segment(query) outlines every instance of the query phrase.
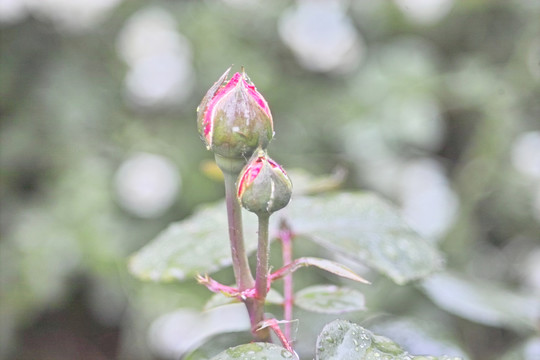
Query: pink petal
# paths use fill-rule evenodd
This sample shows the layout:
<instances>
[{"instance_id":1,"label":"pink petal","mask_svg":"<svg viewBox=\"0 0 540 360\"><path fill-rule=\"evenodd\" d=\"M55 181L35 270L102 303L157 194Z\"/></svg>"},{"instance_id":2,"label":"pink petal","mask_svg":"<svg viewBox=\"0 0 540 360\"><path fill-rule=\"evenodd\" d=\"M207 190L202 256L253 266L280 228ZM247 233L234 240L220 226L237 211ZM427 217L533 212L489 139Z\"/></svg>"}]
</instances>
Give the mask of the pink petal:
<instances>
[{"instance_id":1,"label":"pink petal","mask_svg":"<svg viewBox=\"0 0 540 360\"><path fill-rule=\"evenodd\" d=\"M203 122L204 128L204 135L208 143L212 142L211 141L211 134L213 127L212 118L215 105L230 91L238 84L242 75L237 72L233 76L225 86L217 90L210 102L205 113Z\"/></svg>"},{"instance_id":2,"label":"pink petal","mask_svg":"<svg viewBox=\"0 0 540 360\"><path fill-rule=\"evenodd\" d=\"M244 83L247 88L248 93L266 113L268 117L272 118L270 111L270 110L266 101L262 96L256 89L254 85L252 85L248 84L243 78Z\"/></svg>"},{"instance_id":3,"label":"pink petal","mask_svg":"<svg viewBox=\"0 0 540 360\"><path fill-rule=\"evenodd\" d=\"M246 187L252 183L261 171L263 164L263 158L259 156L255 161L251 163L243 174L240 180L238 190L238 197L241 197Z\"/></svg>"},{"instance_id":4,"label":"pink petal","mask_svg":"<svg viewBox=\"0 0 540 360\"><path fill-rule=\"evenodd\" d=\"M282 173L286 175L286 173L284 169L280 165L270 158L267 158L268 162L273 169L277 169L281 171Z\"/></svg>"}]
</instances>

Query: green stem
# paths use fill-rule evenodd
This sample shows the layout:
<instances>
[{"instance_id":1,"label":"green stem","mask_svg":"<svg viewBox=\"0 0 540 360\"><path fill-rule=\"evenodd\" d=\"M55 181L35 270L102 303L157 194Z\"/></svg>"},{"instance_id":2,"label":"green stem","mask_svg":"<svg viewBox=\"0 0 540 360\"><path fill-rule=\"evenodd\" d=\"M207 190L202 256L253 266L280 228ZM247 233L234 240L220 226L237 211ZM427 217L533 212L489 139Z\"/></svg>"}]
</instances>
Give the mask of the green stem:
<instances>
[{"instance_id":1,"label":"green stem","mask_svg":"<svg viewBox=\"0 0 540 360\"><path fill-rule=\"evenodd\" d=\"M239 173L233 173L226 171L222 168L224 175L226 198L226 204L228 216L229 234L234 274L239 291L245 290L254 286L254 282L248 261L244 245L242 221L242 215L240 205L236 196L236 181Z\"/></svg>"},{"instance_id":2,"label":"green stem","mask_svg":"<svg viewBox=\"0 0 540 360\"><path fill-rule=\"evenodd\" d=\"M258 295L259 293L259 285L256 285L250 269L244 244L241 207L237 198L236 190L236 182L241 171L245 164L245 159L232 159L226 158L216 155L215 158L217 163L224 175L225 188L231 250L235 279L239 290L242 291L256 287ZM261 225L261 219L259 216L259 238L257 270L257 279L264 276L264 279L258 280L258 284L264 282L264 290L255 298L248 298L244 300L250 318L251 326L251 331L255 340L258 341L271 342L270 331L267 327L258 331L259 324L264 320L264 307L266 296L266 284L268 273L268 255L269 251L268 236L268 214ZM264 258L260 262L260 256ZM263 265L266 268L260 270Z\"/></svg>"},{"instance_id":3,"label":"green stem","mask_svg":"<svg viewBox=\"0 0 540 360\"><path fill-rule=\"evenodd\" d=\"M258 220L259 224L258 229L258 244L257 259L256 282L256 291L259 298L265 299L267 294L268 271L269 267L269 243L268 238L269 218L268 214L258 215Z\"/></svg>"},{"instance_id":4,"label":"green stem","mask_svg":"<svg viewBox=\"0 0 540 360\"><path fill-rule=\"evenodd\" d=\"M252 321L252 326L261 322L264 321L264 310L268 287L269 258L270 246L268 238L269 218L270 214L258 214L258 243L257 258L256 281L255 279L256 297L254 303L254 311ZM256 338L260 341L270 342L270 328L260 329L256 334Z\"/></svg>"},{"instance_id":5,"label":"green stem","mask_svg":"<svg viewBox=\"0 0 540 360\"><path fill-rule=\"evenodd\" d=\"M249 266L244 244L241 207L237 198L236 190L236 182L240 172L243 168L245 164L245 159L230 159L215 155L216 162L224 174L227 214L228 214L229 234L234 273L236 282L239 290L242 291L253 288L255 284L251 270ZM257 331L259 325L264 319L264 309L265 297L261 299L257 298L248 298L244 300L250 319L251 325L251 331L255 341L261 341L270 342L270 332L268 328ZM265 231L267 239L268 229L268 224Z\"/></svg>"}]
</instances>

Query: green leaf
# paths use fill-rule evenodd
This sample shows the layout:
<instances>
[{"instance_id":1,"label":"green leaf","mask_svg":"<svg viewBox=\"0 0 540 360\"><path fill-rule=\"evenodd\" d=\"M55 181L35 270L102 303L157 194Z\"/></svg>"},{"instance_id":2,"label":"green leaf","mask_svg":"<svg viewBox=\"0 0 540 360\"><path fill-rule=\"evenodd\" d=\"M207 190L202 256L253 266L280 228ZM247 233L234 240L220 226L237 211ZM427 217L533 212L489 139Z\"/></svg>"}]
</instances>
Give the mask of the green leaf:
<instances>
[{"instance_id":1,"label":"green leaf","mask_svg":"<svg viewBox=\"0 0 540 360\"><path fill-rule=\"evenodd\" d=\"M540 302L532 295L519 294L492 283L478 280L451 272L446 272L434 275L423 282L422 287L428 296L440 307L451 313L475 322L490 326L508 327L517 330L527 331L536 329L540 318Z\"/></svg>"},{"instance_id":2,"label":"green leaf","mask_svg":"<svg viewBox=\"0 0 540 360\"><path fill-rule=\"evenodd\" d=\"M295 260L291 263L278 270L273 274L272 278L275 279L281 278L293 272L302 267L314 266L327 271L335 274L339 276L360 282L369 284L369 282L363 278L353 272L351 269L344 265L336 262L325 259L310 257L303 257Z\"/></svg>"},{"instance_id":3,"label":"green leaf","mask_svg":"<svg viewBox=\"0 0 540 360\"><path fill-rule=\"evenodd\" d=\"M228 349L214 357L210 360L238 360L242 359L263 360L272 360L295 359L295 355L280 346L268 343L251 343L247 344L241 345Z\"/></svg>"},{"instance_id":4,"label":"green leaf","mask_svg":"<svg viewBox=\"0 0 540 360\"><path fill-rule=\"evenodd\" d=\"M438 314L433 317L421 319L413 315L410 317L399 317L387 316L375 318L370 321L369 327L373 332L387 337L400 344L403 348L412 353L450 354L464 359L468 359L466 352L457 345L460 342L455 338L453 333L447 330L452 326L442 318Z\"/></svg>"},{"instance_id":5,"label":"green leaf","mask_svg":"<svg viewBox=\"0 0 540 360\"><path fill-rule=\"evenodd\" d=\"M305 197L295 198L284 211L295 233L305 235L329 250L339 252L352 259L363 263L388 276L400 285L415 279L422 278L440 268L443 262L441 255L433 245L422 238L408 227L397 209L386 201L373 194L360 192L353 193L337 193L314 197Z\"/></svg>"},{"instance_id":6,"label":"green leaf","mask_svg":"<svg viewBox=\"0 0 540 360\"><path fill-rule=\"evenodd\" d=\"M246 311L244 304L239 303L222 306L202 312L196 310L183 308L175 311L164 314L153 321L150 327L150 333L153 335L149 338L152 346L163 357L179 357L204 342L208 339L222 333L245 332L249 331L250 327L250 323L249 316ZM175 334L172 339L169 334Z\"/></svg>"},{"instance_id":7,"label":"green leaf","mask_svg":"<svg viewBox=\"0 0 540 360\"><path fill-rule=\"evenodd\" d=\"M356 290L344 287L340 287L332 285L315 285L303 289L295 294L295 304L300 307L306 310L315 312L324 313L337 314L355 311L365 310L365 300L363 294Z\"/></svg>"},{"instance_id":8,"label":"green leaf","mask_svg":"<svg viewBox=\"0 0 540 360\"><path fill-rule=\"evenodd\" d=\"M219 334L207 339L203 344L198 344L197 348L186 354L182 358L182 360L209 360L220 353L225 349L236 346L240 343L249 343L252 339L251 333L248 331L241 333L236 332L232 333L225 333Z\"/></svg>"},{"instance_id":9,"label":"green leaf","mask_svg":"<svg viewBox=\"0 0 540 360\"><path fill-rule=\"evenodd\" d=\"M345 178L346 172L345 168L336 168L332 174L321 176L315 176L303 169L300 168L288 169L287 173L291 179L294 185L293 192L294 195L302 195L315 194L335 190L342 184Z\"/></svg>"},{"instance_id":10,"label":"green leaf","mask_svg":"<svg viewBox=\"0 0 540 360\"><path fill-rule=\"evenodd\" d=\"M540 337L538 336L529 339L513 348L502 356L499 360L517 360L515 359L524 360L536 360L540 359Z\"/></svg>"},{"instance_id":11,"label":"green leaf","mask_svg":"<svg viewBox=\"0 0 540 360\"><path fill-rule=\"evenodd\" d=\"M443 360L460 359L453 357L413 356L404 351L400 346L391 340L385 337L376 335L356 324L342 320L335 320L324 327L317 340L316 360L343 360L347 359L362 360L380 359L391 360Z\"/></svg>"},{"instance_id":12,"label":"green leaf","mask_svg":"<svg viewBox=\"0 0 540 360\"><path fill-rule=\"evenodd\" d=\"M137 252L130 260L129 267L131 272L142 280L164 281L183 280L189 277L193 277L199 273L211 273L231 264L231 257L228 236L228 228L225 204L221 202L204 208L188 219L172 224L147 245ZM257 245L256 234L257 219L253 214L244 212L244 229L247 252L255 250Z\"/></svg>"},{"instance_id":13,"label":"green leaf","mask_svg":"<svg viewBox=\"0 0 540 360\"><path fill-rule=\"evenodd\" d=\"M282 305L284 302L285 301L283 296L277 291L272 288L271 287L268 293L267 292L266 302L267 304Z\"/></svg>"},{"instance_id":14,"label":"green leaf","mask_svg":"<svg viewBox=\"0 0 540 360\"><path fill-rule=\"evenodd\" d=\"M340 252L354 260L361 262L387 275L399 284L424 277L442 266L442 258L432 244L422 239L407 226L397 210L390 204L373 194L365 193L336 193L322 196L294 198L289 206L272 217L271 221L270 238L276 238L279 220L284 217L288 220L295 234L305 235L324 247L336 252ZM210 273L231 265L231 258L228 237L226 212L224 202L201 209L188 219L172 224L151 242L140 250L131 258L129 266L132 273L143 280L165 281L182 280L200 273ZM246 252L251 253L256 249L257 220L255 215L243 211ZM321 259L307 265L314 265L342 276L349 272L332 265L330 261Z\"/></svg>"}]
</instances>

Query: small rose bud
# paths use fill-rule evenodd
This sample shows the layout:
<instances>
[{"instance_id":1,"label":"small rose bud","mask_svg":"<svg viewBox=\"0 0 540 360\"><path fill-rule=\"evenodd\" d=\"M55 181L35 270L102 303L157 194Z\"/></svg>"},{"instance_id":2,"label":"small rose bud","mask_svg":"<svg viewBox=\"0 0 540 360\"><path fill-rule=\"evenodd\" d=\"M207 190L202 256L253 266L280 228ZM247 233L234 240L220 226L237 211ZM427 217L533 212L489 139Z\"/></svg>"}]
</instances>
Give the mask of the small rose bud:
<instances>
[{"instance_id":1,"label":"small rose bud","mask_svg":"<svg viewBox=\"0 0 540 360\"><path fill-rule=\"evenodd\" d=\"M258 147L265 149L273 136L273 122L270 110L266 101L251 82L245 73L235 73L229 81L227 77L230 67L209 90L203 99L197 110L199 132L208 149L223 157L230 158L241 158L250 157Z\"/></svg>"},{"instance_id":2,"label":"small rose bud","mask_svg":"<svg viewBox=\"0 0 540 360\"><path fill-rule=\"evenodd\" d=\"M270 214L283 208L289 203L292 191L292 183L283 168L269 157L264 150L259 150L249 161L240 174L237 186L237 195L243 207L252 212L258 214Z\"/></svg>"}]
</instances>

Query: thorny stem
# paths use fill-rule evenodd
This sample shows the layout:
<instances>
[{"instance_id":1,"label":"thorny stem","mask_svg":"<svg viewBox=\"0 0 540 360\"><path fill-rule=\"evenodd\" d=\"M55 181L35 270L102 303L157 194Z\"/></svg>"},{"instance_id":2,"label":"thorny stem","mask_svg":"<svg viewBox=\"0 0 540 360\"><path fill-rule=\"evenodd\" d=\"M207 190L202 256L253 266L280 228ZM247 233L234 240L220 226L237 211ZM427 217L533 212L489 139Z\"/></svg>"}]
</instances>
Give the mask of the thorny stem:
<instances>
[{"instance_id":1,"label":"thorny stem","mask_svg":"<svg viewBox=\"0 0 540 360\"><path fill-rule=\"evenodd\" d=\"M269 259L269 243L268 238L269 216L268 214L258 215L259 228L258 226L258 244L257 259L256 282L256 292L258 297L262 298L266 298L268 287Z\"/></svg>"},{"instance_id":2,"label":"thorny stem","mask_svg":"<svg viewBox=\"0 0 540 360\"><path fill-rule=\"evenodd\" d=\"M236 182L240 172L245 164L245 160L231 159L225 158L215 154L216 162L222 171L224 175L226 203L228 217L229 233L234 273L239 292L243 292L247 289L254 288L255 284L246 254L243 237L242 215L241 208L236 193ZM270 334L269 329L259 329L259 325L264 319L264 306L266 295L266 291L263 298L247 298L243 300L249 314L251 325L251 330L255 340L260 341L270 342ZM266 241L268 244L268 222L266 228ZM268 269L268 263L266 260L266 266ZM268 256L268 250L265 255Z\"/></svg>"},{"instance_id":3,"label":"thorny stem","mask_svg":"<svg viewBox=\"0 0 540 360\"><path fill-rule=\"evenodd\" d=\"M258 239L257 264L255 285L256 291L254 320L252 318L252 326L255 325L259 326L260 323L264 321L264 306L268 290L269 258L269 242L268 238L269 218L269 214L260 214L258 217ZM270 332L268 328L261 328L257 333L258 338L263 341L270 341Z\"/></svg>"},{"instance_id":4,"label":"thorny stem","mask_svg":"<svg viewBox=\"0 0 540 360\"><path fill-rule=\"evenodd\" d=\"M250 270L243 239L242 216L240 205L236 197L236 180L239 173L233 172L229 172L222 168L224 176L226 199L226 204L228 216L229 234L234 274L237 285L240 291L253 287L254 281Z\"/></svg>"},{"instance_id":5,"label":"thorny stem","mask_svg":"<svg viewBox=\"0 0 540 360\"><path fill-rule=\"evenodd\" d=\"M264 327L268 327L273 330L276 335L282 344L287 350L293 354L295 359L298 360L298 357L296 353L292 347L291 344L285 336L281 330L279 326L279 322L275 319L272 318L265 321L264 322L262 326Z\"/></svg>"},{"instance_id":6,"label":"thorny stem","mask_svg":"<svg viewBox=\"0 0 540 360\"><path fill-rule=\"evenodd\" d=\"M284 276L284 295L285 299L284 306L285 332L285 337L290 344L291 342L291 326L293 306L293 282L292 273ZM279 235L282 245L282 253L283 267L291 263L292 263L292 233L288 225L285 221L282 221Z\"/></svg>"}]
</instances>

